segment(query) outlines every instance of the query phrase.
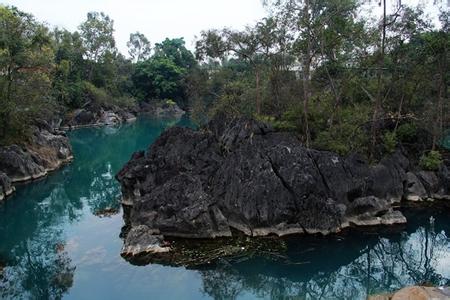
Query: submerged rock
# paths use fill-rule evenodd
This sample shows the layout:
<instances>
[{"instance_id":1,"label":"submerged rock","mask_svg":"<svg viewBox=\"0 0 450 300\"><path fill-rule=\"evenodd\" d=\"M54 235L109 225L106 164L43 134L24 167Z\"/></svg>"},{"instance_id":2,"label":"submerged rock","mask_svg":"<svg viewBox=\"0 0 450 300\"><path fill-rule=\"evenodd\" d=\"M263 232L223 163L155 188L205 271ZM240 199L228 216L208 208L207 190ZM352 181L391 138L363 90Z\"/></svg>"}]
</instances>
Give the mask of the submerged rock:
<instances>
[{"instance_id":1,"label":"submerged rock","mask_svg":"<svg viewBox=\"0 0 450 300\"><path fill-rule=\"evenodd\" d=\"M357 226L406 223L406 219L400 212L393 209L393 204L400 202L405 195L405 187L410 169L409 160L398 151L372 167L360 156L341 157L333 153L307 149L290 133L275 132L268 124L249 119L220 116L198 131L187 128L172 128L163 133L147 153L137 152L116 176L121 183L124 204L130 206L129 213L124 215L132 233L134 228L147 228L149 234L186 238L206 238L229 237L236 231L248 236L283 235L302 233L313 234L317 233L328 234L352 225ZM127 238L125 244L133 249L133 239ZM146 249L140 242L135 245Z\"/></svg>"}]
</instances>

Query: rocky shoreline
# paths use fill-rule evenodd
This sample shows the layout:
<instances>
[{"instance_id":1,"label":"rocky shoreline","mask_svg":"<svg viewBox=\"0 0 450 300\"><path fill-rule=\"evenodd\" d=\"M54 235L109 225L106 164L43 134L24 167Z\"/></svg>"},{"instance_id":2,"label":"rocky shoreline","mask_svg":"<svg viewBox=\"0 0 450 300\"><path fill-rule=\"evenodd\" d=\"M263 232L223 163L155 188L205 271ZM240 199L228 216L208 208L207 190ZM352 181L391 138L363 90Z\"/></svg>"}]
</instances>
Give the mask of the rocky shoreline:
<instances>
[{"instance_id":1,"label":"rocky shoreline","mask_svg":"<svg viewBox=\"0 0 450 300\"><path fill-rule=\"evenodd\" d=\"M156 102L152 104L143 102L138 107L128 110L113 106L105 108L90 106L76 110L68 114L63 120L53 121L42 121L32 128L32 137L25 143L0 147L0 201L13 194L15 190L14 184L24 182L36 180L46 176L49 173L72 161L73 159L72 149L69 140L64 131L90 127L114 126L135 121L138 115L143 114L148 114L155 117L179 118L186 113L175 104L166 104L162 102Z\"/></svg>"},{"instance_id":2,"label":"rocky shoreline","mask_svg":"<svg viewBox=\"0 0 450 300\"><path fill-rule=\"evenodd\" d=\"M135 121L138 115L143 114L149 115L158 118L179 118L186 113L174 103L166 104L168 103L155 101L154 103L141 102L133 108L123 109L116 106L104 107L87 106L84 108L78 109L69 113L62 122L61 130L71 130L88 127L114 126Z\"/></svg>"},{"instance_id":3,"label":"rocky shoreline","mask_svg":"<svg viewBox=\"0 0 450 300\"><path fill-rule=\"evenodd\" d=\"M44 177L49 173L72 161L73 159L72 148L68 139L64 132L47 127L47 128L32 127L33 132L31 138L25 143L20 145L16 144L4 147L0 147L0 200L4 199L15 191L13 184L23 182L35 180Z\"/></svg>"},{"instance_id":4,"label":"rocky shoreline","mask_svg":"<svg viewBox=\"0 0 450 300\"><path fill-rule=\"evenodd\" d=\"M137 152L116 176L122 186L123 202L128 208L124 216L126 227L122 256L134 256L144 254L160 255L171 251L171 247L165 244L166 237L205 239L234 236L236 233L254 237L271 235L282 236L296 234L325 234L336 233L347 227L403 224L408 221L397 208L402 201L426 201L436 199L450 202L449 191L450 174L445 165L437 172L419 170L399 151L383 159L377 165L369 165L361 155L353 154L345 158L329 152L307 149L291 133L277 132L266 124L250 119L220 116L198 131L186 128L171 128L164 133L147 152Z\"/></svg>"}]
</instances>

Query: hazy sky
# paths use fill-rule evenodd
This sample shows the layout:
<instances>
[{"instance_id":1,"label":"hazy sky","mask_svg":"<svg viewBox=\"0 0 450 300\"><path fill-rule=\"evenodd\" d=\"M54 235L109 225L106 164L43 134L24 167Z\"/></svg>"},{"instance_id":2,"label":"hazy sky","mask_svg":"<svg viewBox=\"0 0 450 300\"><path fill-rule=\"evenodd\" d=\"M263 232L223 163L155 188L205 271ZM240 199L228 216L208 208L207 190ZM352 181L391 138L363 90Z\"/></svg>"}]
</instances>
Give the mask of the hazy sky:
<instances>
[{"instance_id":1,"label":"hazy sky","mask_svg":"<svg viewBox=\"0 0 450 300\"><path fill-rule=\"evenodd\" d=\"M260 0L130 0L126 1L110 0L0 0L0 3L13 5L26 12L32 13L38 20L44 21L53 26L60 26L72 31L76 30L79 24L86 19L87 11L103 11L114 20L115 36L118 48L123 54L127 53L126 43L130 33L138 31L145 34L152 44L162 41L165 37L184 37L189 48L193 49L194 36L199 34L203 30L210 28L220 28L226 26L241 28L263 17L265 13Z\"/></svg>"},{"instance_id":2,"label":"hazy sky","mask_svg":"<svg viewBox=\"0 0 450 300\"><path fill-rule=\"evenodd\" d=\"M44 21L52 26L63 27L71 31L76 30L79 24L86 19L87 11L102 11L109 15L114 21L117 46L123 54L127 54L126 42L128 41L130 33L138 31L145 34L152 44L159 42L166 38L185 37L188 48L193 49L194 37L203 30L211 28L221 28L226 26L239 29L265 16L266 14L260 0L130 0L126 1L112 0L0 0L1 4L13 5L26 12L32 13L40 21ZM420 2L425 4L435 0L403 0L404 3L416 4Z\"/></svg>"}]
</instances>

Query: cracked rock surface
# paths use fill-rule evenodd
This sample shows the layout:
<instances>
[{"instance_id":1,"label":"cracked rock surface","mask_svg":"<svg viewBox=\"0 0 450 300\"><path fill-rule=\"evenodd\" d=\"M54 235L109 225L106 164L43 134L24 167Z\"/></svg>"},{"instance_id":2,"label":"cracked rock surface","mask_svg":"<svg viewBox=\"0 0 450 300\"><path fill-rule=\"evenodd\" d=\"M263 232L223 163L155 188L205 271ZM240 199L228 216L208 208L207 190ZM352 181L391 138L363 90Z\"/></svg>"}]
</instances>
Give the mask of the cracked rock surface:
<instances>
[{"instance_id":1,"label":"cracked rock surface","mask_svg":"<svg viewBox=\"0 0 450 300\"><path fill-rule=\"evenodd\" d=\"M280 236L296 233L332 233L351 225L404 224L406 220L400 212L393 210L393 204L400 202L407 192L410 197L415 190L406 184L408 179L415 180L423 177L427 182L423 184L426 194L437 191L442 183L437 175L423 174L419 176L408 176L411 167L407 158L398 151L371 167L362 156L354 154L344 158L330 152L307 149L290 133L276 132L267 124L250 119L219 116L199 130L175 127L168 130L155 142L147 152L137 152L116 176L122 186L123 200L130 208L124 217L129 228L148 228L148 231L158 235L186 238L204 238L229 237L237 230L249 236L274 235ZM138 238L125 239L125 249L141 243Z\"/></svg>"},{"instance_id":2,"label":"cracked rock surface","mask_svg":"<svg viewBox=\"0 0 450 300\"><path fill-rule=\"evenodd\" d=\"M0 147L0 201L11 194L15 190L12 183L23 182L33 180L46 176L49 172L57 169L73 159L72 149L69 140L65 134L58 131L41 128L33 127L33 133L28 141L22 145L14 145Z\"/></svg>"}]
</instances>

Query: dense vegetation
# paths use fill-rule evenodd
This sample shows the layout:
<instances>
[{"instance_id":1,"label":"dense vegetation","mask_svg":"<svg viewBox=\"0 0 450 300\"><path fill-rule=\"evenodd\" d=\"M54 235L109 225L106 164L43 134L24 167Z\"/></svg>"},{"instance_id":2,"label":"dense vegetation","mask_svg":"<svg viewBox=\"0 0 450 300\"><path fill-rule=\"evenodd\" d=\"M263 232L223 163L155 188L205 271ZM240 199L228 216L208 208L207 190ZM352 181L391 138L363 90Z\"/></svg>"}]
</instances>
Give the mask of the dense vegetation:
<instances>
[{"instance_id":1,"label":"dense vegetation","mask_svg":"<svg viewBox=\"0 0 450 300\"><path fill-rule=\"evenodd\" d=\"M128 44L131 60L118 52L113 35L114 31L114 22L105 14L96 12L88 13L87 18L79 27L79 31L73 32L58 28L52 29L36 21L32 15L23 12L14 7L0 6L0 123L0 144L7 144L21 141L27 136L30 126L40 120L45 120L56 113L61 114L89 105L105 108L111 106L132 107L139 101L154 99L174 99L182 103L186 97L182 88L184 77L196 64L193 54L185 48L183 39L168 39L152 48L145 36L139 33L132 33Z\"/></svg>"},{"instance_id":2,"label":"dense vegetation","mask_svg":"<svg viewBox=\"0 0 450 300\"><path fill-rule=\"evenodd\" d=\"M0 141L8 143L24 135L31 121L51 111L69 111L93 102L102 105L134 106L138 101L172 100L191 112L194 119L200 123L219 112L248 115L273 123L275 127L296 132L307 146L335 151L342 154L358 151L375 158L394 151L399 143L411 145L421 139L428 148L420 150L422 165L434 169L441 156L436 154L449 126L448 80L449 38L448 12L441 11L439 26L433 25L420 8L412 8L394 0L395 12L389 13L390 2L380 1L381 15L374 20L363 10L364 6L357 0L264 0L269 13L267 17L242 31L227 29L212 29L202 32L196 44L195 55L186 48L183 39L166 39L152 47L146 37L138 32L130 35L128 59L115 48L113 20L102 13L89 13L77 32L50 28L38 22L30 15L11 7L0 6L0 62L1 66Z\"/></svg>"},{"instance_id":3,"label":"dense vegetation","mask_svg":"<svg viewBox=\"0 0 450 300\"><path fill-rule=\"evenodd\" d=\"M434 28L420 8L413 8L397 3L396 11L391 15L386 12L386 0L379 3L384 12L377 21L372 21L361 13L362 6L358 1L350 0L305 1L287 0L265 1L271 12L270 16L243 31L235 31L227 29L205 31L197 44L197 55L199 59L208 59L203 68L203 80L196 80L200 87L194 88L193 106L201 117L206 112L215 113L218 109L254 115L273 122L275 126L298 132L305 143L316 148L328 149L344 154L354 150L367 153L376 157L395 150L398 142L409 143L417 141L420 130L425 130L433 136L428 146L434 149L442 138L449 123L448 82L448 60L450 41L448 30L448 12L440 12L441 29Z\"/></svg>"}]
</instances>

